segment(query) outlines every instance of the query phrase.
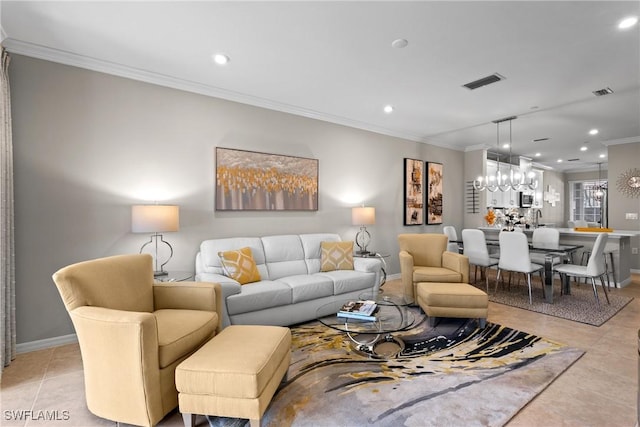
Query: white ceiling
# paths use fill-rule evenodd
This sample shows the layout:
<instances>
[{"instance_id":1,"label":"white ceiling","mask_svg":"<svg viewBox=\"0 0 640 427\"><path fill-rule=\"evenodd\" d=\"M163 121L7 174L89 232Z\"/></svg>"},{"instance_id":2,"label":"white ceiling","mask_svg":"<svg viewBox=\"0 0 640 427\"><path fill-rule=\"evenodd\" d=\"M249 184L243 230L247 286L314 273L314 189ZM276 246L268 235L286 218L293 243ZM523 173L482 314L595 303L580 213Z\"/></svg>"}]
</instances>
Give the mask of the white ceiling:
<instances>
[{"instance_id":1,"label":"white ceiling","mask_svg":"<svg viewBox=\"0 0 640 427\"><path fill-rule=\"evenodd\" d=\"M0 13L8 51L124 76L459 150L471 150L483 146L496 150L496 119L518 115L512 123L513 153L533 157L537 151L542 155L533 161L561 171L595 169L608 144L640 142L640 25L621 32L616 24L627 15L640 16L640 1L534 1L292 2L60 2L2 1ZM496 72L507 79L471 92L461 85ZM224 68L213 63L211 56L218 51L232 58ZM405 49L392 48L392 41L401 37L409 41ZM597 98L592 91L610 87L615 93ZM509 140L507 122L500 127L500 142ZM382 112L386 103L396 107L392 115ZM587 132L594 127L600 131L593 137ZM589 148L585 153L578 150L583 144ZM545 142L531 142L540 138L551 138Z\"/></svg>"}]
</instances>

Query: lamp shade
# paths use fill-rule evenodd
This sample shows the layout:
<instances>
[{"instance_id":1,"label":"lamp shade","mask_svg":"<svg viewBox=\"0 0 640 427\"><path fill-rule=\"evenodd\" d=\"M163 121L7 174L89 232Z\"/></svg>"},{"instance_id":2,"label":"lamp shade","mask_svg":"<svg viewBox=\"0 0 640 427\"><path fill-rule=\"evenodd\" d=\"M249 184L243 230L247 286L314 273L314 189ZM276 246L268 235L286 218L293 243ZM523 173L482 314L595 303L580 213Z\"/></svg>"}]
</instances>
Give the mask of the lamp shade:
<instances>
[{"instance_id":1,"label":"lamp shade","mask_svg":"<svg viewBox=\"0 0 640 427\"><path fill-rule=\"evenodd\" d=\"M175 205L134 205L132 208L132 232L136 233L149 232L170 232L179 230L179 206Z\"/></svg>"},{"instance_id":2,"label":"lamp shade","mask_svg":"<svg viewBox=\"0 0 640 427\"><path fill-rule=\"evenodd\" d=\"M356 207L352 208L352 225L371 225L375 224L375 207L362 207Z\"/></svg>"}]
</instances>

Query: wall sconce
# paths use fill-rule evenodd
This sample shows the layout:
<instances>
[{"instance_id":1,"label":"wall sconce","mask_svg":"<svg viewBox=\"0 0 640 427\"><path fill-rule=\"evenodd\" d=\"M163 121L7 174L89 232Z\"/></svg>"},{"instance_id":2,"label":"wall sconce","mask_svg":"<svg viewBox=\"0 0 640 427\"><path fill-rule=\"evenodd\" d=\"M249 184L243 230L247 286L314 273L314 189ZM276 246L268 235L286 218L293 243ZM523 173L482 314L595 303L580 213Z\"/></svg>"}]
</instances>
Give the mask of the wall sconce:
<instances>
[{"instance_id":1,"label":"wall sconce","mask_svg":"<svg viewBox=\"0 0 640 427\"><path fill-rule=\"evenodd\" d=\"M375 224L375 207L363 207L356 207L352 208L352 225L360 225L360 230L356 235L355 241L360 250L355 253L365 255L371 253L366 249L370 241L371 237L370 233L366 230L366 225L371 225Z\"/></svg>"},{"instance_id":2,"label":"wall sconce","mask_svg":"<svg viewBox=\"0 0 640 427\"><path fill-rule=\"evenodd\" d=\"M155 253L154 260L155 264L154 273L154 277L166 275L169 274L164 269L164 265L166 265L173 256L173 249L171 245L163 239L161 232L174 232L179 230L179 206L175 205L134 205L132 208L132 232L137 233L153 233L148 241L139 249L142 254L144 249L149 244L154 244ZM159 246L161 243L169 247L169 255L165 262L160 263L159 256Z\"/></svg>"}]
</instances>

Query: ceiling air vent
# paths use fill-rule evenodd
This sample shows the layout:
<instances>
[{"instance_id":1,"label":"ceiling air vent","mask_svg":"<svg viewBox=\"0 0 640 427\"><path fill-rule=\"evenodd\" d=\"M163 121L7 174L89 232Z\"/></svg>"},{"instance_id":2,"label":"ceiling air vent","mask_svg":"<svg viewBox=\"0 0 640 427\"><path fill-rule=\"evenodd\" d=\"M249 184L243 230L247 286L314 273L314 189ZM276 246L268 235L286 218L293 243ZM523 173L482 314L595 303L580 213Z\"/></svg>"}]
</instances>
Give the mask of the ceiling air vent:
<instances>
[{"instance_id":1,"label":"ceiling air vent","mask_svg":"<svg viewBox=\"0 0 640 427\"><path fill-rule=\"evenodd\" d=\"M572 158L574 159L570 159L566 160L569 162L573 162L581 160L578 158Z\"/></svg>"},{"instance_id":2,"label":"ceiling air vent","mask_svg":"<svg viewBox=\"0 0 640 427\"><path fill-rule=\"evenodd\" d=\"M535 139L531 142L540 142L547 141L551 138L546 137L545 138L541 138Z\"/></svg>"},{"instance_id":3,"label":"ceiling air vent","mask_svg":"<svg viewBox=\"0 0 640 427\"><path fill-rule=\"evenodd\" d=\"M471 90L473 90L505 79L505 77L497 73L491 75L463 85L465 87Z\"/></svg>"},{"instance_id":4,"label":"ceiling air vent","mask_svg":"<svg viewBox=\"0 0 640 427\"><path fill-rule=\"evenodd\" d=\"M607 95L613 93L613 90L610 88L609 87L602 89L593 91L592 93L596 96L602 96Z\"/></svg>"}]
</instances>

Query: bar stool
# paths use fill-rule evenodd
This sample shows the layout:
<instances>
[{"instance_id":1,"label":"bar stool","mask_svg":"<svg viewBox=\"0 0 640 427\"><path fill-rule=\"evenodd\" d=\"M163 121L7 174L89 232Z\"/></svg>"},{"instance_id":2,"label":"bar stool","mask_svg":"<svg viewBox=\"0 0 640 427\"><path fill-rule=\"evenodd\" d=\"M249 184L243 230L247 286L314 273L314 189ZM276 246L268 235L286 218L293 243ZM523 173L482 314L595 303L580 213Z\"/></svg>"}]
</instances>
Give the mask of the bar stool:
<instances>
[{"instance_id":1,"label":"bar stool","mask_svg":"<svg viewBox=\"0 0 640 427\"><path fill-rule=\"evenodd\" d=\"M605 265L605 273L607 277L607 286L611 288L611 280L609 275L611 272L611 276L613 279L614 289L616 286L616 279L614 259L614 253L618 251L610 246L604 249L603 253ZM591 254L591 250L584 250L581 257L580 265L585 265L585 258L587 262ZM608 256L611 262L607 261ZM586 284L586 278L585 281Z\"/></svg>"}]
</instances>

